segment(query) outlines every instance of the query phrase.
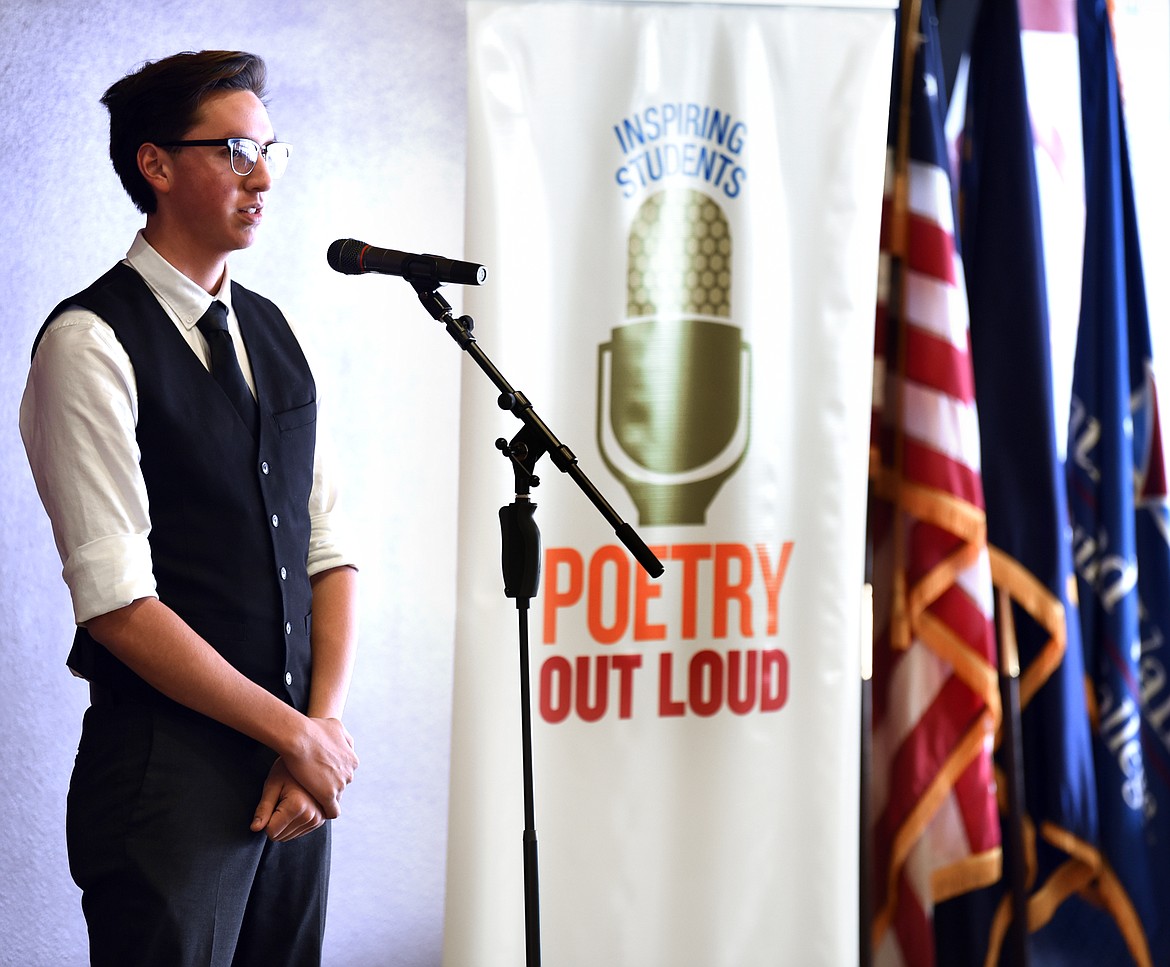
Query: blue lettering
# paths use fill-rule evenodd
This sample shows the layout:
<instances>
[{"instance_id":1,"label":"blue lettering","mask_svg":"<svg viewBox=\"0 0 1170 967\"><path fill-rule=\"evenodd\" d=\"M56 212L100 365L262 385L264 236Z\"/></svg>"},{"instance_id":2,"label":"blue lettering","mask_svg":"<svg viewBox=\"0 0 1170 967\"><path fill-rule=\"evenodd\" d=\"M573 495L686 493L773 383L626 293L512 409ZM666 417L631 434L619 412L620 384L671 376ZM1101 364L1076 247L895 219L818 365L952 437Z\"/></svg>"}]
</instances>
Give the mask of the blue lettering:
<instances>
[{"instance_id":1,"label":"blue lettering","mask_svg":"<svg viewBox=\"0 0 1170 967\"><path fill-rule=\"evenodd\" d=\"M657 140L662 134L662 126L659 120L659 112L657 107L650 107L646 111L644 115L648 130L647 137L651 140ZM639 142L640 144L645 142Z\"/></svg>"},{"instance_id":2,"label":"blue lettering","mask_svg":"<svg viewBox=\"0 0 1170 967\"><path fill-rule=\"evenodd\" d=\"M736 122L730 130L727 147L733 154L737 155L742 151L746 129L746 125L742 122Z\"/></svg>"},{"instance_id":3,"label":"blue lettering","mask_svg":"<svg viewBox=\"0 0 1170 967\"><path fill-rule=\"evenodd\" d=\"M742 183L746 178L746 173L744 169L740 167L736 167L732 172L730 180L724 187L724 192L727 198L733 198L738 196L742 187Z\"/></svg>"},{"instance_id":4,"label":"blue lettering","mask_svg":"<svg viewBox=\"0 0 1170 967\"><path fill-rule=\"evenodd\" d=\"M624 167L617 170L615 177L617 184L623 188L623 197L627 198L631 197L635 189L629 168Z\"/></svg>"},{"instance_id":5,"label":"blue lettering","mask_svg":"<svg viewBox=\"0 0 1170 967\"><path fill-rule=\"evenodd\" d=\"M720 190L728 198L735 198L742 192L746 179L746 170L735 162L744 150L747 134L746 124L725 111L695 102L664 102L646 107L617 122L612 129L626 160L626 164L615 171L615 181L625 197L630 198L637 189L665 179L680 176L699 179Z\"/></svg>"}]
</instances>

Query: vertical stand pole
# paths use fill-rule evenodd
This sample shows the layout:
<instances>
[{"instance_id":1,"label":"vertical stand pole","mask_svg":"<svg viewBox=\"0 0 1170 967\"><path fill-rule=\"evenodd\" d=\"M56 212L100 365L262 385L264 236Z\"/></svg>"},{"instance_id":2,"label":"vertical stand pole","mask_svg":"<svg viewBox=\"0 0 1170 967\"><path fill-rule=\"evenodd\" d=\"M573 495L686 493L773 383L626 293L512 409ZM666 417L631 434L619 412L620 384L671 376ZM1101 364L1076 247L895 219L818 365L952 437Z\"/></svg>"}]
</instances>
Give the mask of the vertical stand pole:
<instances>
[{"instance_id":1,"label":"vertical stand pole","mask_svg":"<svg viewBox=\"0 0 1170 967\"><path fill-rule=\"evenodd\" d=\"M520 623L520 662L522 717L523 766L525 827L523 835L524 887L526 936L526 964L530 967L539 967L541 956L539 916L538 852L535 819L534 788L532 758L532 738L528 635L528 605L526 600L522 605L518 600Z\"/></svg>"},{"instance_id":2,"label":"vertical stand pole","mask_svg":"<svg viewBox=\"0 0 1170 967\"><path fill-rule=\"evenodd\" d=\"M506 596L516 599L519 631L521 718L525 826L523 834L524 892L526 955L526 967L539 967L541 960L539 910L538 853L535 820L529 644L529 604L539 588L540 564L540 535L535 519L536 505L530 501L527 490L531 480L517 475L519 493L513 503L500 509L502 544L502 564ZM501 447L506 453L511 447Z\"/></svg>"}]
</instances>

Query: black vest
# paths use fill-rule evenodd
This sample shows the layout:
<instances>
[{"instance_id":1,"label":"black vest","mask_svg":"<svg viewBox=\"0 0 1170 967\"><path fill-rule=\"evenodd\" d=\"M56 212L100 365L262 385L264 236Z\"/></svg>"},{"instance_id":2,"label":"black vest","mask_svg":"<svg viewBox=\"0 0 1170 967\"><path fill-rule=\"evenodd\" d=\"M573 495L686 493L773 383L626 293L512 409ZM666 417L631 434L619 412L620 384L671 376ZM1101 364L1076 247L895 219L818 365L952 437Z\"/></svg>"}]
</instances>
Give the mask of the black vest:
<instances>
[{"instance_id":1,"label":"black vest","mask_svg":"<svg viewBox=\"0 0 1170 967\"><path fill-rule=\"evenodd\" d=\"M222 390L191 349L139 275L126 264L118 264L87 289L56 307L49 321L73 303L92 311L109 324L129 357L136 377L139 411L136 433L151 516L150 544L158 596L245 676L302 711L306 710L310 683L311 590L306 568L310 534L308 500L312 485L317 405L313 377L300 347L281 311L271 302L233 282L232 300L251 363L259 404L259 440L254 439ZM87 679L123 695L156 701L157 693L79 627L68 665Z\"/></svg>"}]
</instances>

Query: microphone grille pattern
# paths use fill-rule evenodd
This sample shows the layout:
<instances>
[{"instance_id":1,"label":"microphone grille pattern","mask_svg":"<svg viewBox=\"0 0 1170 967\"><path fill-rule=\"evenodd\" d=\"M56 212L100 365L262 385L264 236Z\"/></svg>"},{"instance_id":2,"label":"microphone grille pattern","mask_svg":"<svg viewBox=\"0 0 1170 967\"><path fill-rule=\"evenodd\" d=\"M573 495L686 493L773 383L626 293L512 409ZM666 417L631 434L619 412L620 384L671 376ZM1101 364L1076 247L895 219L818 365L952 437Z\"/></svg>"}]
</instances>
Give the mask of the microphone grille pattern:
<instances>
[{"instance_id":1,"label":"microphone grille pattern","mask_svg":"<svg viewBox=\"0 0 1170 967\"><path fill-rule=\"evenodd\" d=\"M361 252L367 247L365 243L352 239L338 239L330 245L327 254L328 263L334 270L344 274L361 274L363 270L360 261Z\"/></svg>"},{"instance_id":2,"label":"microphone grille pattern","mask_svg":"<svg viewBox=\"0 0 1170 967\"><path fill-rule=\"evenodd\" d=\"M670 315L720 317L730 317L731 259L731 236L726 218L719 205L703 193L690 189L671 189L659 192L645 200L634 219L628 239L627 311L630 318Z\"/></svg>"}]
</instances>

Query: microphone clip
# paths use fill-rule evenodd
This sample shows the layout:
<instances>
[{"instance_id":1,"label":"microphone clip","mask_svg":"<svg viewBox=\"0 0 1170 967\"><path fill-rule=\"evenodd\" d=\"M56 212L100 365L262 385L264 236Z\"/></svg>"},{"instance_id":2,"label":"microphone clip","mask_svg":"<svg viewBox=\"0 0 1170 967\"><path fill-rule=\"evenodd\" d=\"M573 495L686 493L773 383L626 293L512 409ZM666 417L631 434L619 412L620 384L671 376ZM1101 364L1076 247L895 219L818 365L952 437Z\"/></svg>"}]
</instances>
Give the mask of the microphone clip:
<instances>
[{"instance_id":1,"label":"microphone clip","mask_svg":"<svg viewBox=\"0 0 1170 967\"><path fill-rule=\"evenodd\" d=\"M471 316L465 315L454 318L451 305L437 290L442 283L434 280L424 280L416 278L407 278L408 282L415 290L421 303L435 320L443 323L447 331L460 347L465 350L476 341L472 333L474 322Z\"/></svg>"}]
</instances>

